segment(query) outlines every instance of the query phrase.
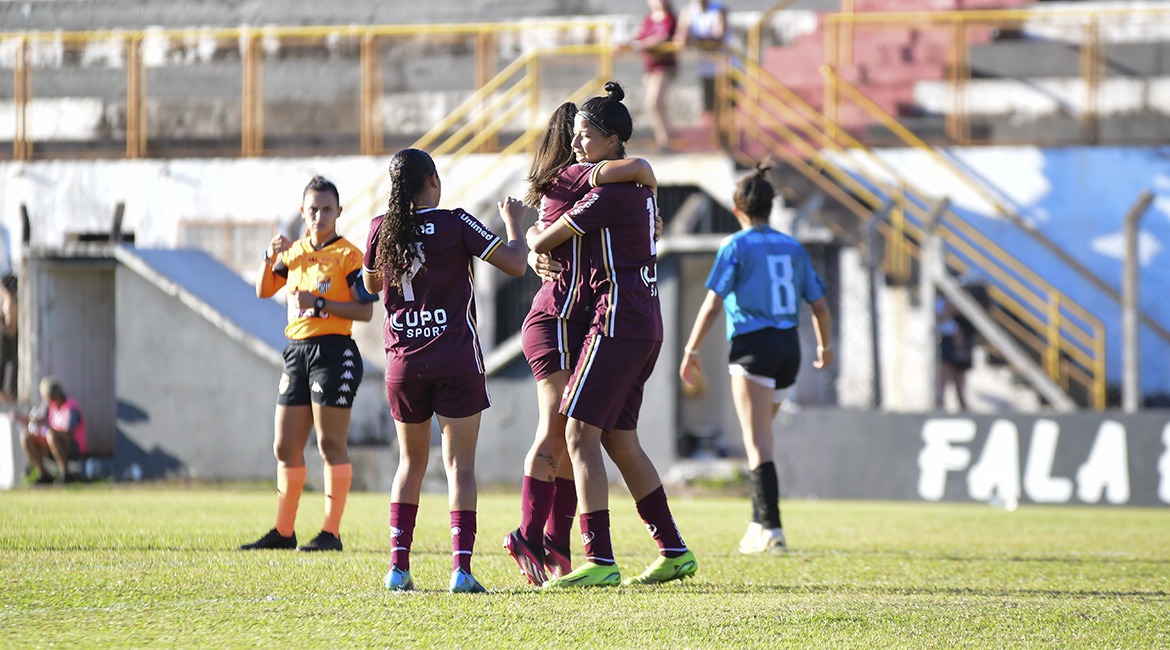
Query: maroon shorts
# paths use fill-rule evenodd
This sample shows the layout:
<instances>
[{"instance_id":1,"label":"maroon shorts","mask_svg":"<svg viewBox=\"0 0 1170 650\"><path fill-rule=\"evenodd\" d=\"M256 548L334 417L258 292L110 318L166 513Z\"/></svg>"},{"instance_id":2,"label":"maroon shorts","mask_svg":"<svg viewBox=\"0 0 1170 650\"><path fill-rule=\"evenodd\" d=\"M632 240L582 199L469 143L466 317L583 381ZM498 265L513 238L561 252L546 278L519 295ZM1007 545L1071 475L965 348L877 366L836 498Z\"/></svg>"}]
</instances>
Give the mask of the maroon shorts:
<instances>
[{"instance_id":1,"label":"maroon shorts","mask_svg":"<svg viewBox=\"0 0 1170 650\"><path fill-rule=\"evenodd\" d=\"M397 421L407 423L418 423L428 421L435 414L450 418L468 417L481 412L490 406L491 402L483 373L444 378L403 381L387 381L387 396L392 417Z\"/></svg>"},{"instance_id":2,"label":"maroon shorts","mask_svg":"<svg viewBox=\"0 0 1170 650\"><path fill-rule=\"evenodd\" d=\"M523 323L521 332L523 351L536 379L541 380L559 371L572 370L579 355L589 329L589 323L567 320L544 312L530 311Z\"/></svg>"},{"instance_id":3,"label":"maroon shorts","mask_svg":"<svg viewBox=\"0 0 1170 650\"><path fill-rule=\"evenodd\" d=\"M659 341L605 337L592 332L588 338L581 357L568 383L560 411L564 415L608 431L636 429L645 384L653 371L661 346Z\"/></svg>"}]
</instances>

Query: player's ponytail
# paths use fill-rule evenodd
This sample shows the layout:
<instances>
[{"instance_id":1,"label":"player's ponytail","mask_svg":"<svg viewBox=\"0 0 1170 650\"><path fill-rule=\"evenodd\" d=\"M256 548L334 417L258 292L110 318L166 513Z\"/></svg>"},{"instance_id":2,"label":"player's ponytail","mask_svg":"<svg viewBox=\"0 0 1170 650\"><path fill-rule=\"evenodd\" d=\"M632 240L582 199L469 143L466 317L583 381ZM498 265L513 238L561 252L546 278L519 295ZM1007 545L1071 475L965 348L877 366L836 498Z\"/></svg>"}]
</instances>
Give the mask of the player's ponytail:
<instances>
[{"instance_id":1,"label":"player's ponytail","mask_svg":"<svg viewBox=\"0 0 1170 650\"><path fill-rule=\"evenodd\" d=\"M775 194L773 186L767 179L767 173L771 166L762 160L756 166L754 172L740 180L736 188L734 196L734 205L742 213L748 216L752 221L765 222L769 219Z\"/></svg>"},{"instance_id":2,"label":"player's ponytail","mask_svg":"<svg viewBox=\"0 0 1170 650\"><path fill-rule=\"evenodd\" d=\"M416 206L414 198L424 187L431 174L436 173L435 165L429 154L418 149L403 149L393 156L389 165L389 178L391 186L386 214L379 228L376 241L375 265L390 286L400 286L403 276L411 267L418 254L417 248L418 236L415 215Z\"/></svg>"},{"instance_id":3,"label":"player's ponytail","mask_svg":"<svg viewBox=\"0 0 1170 650\"><path fill-rule=\"evenodd\" d=\"M588 100L582 105L579 114L583 116L606 136L616 135L618 139L618 158L625 157L624 143L630 139L633 129L632 118L627 108L622 102L625 96L624 91L618 82L610 81L604 85L606 97L594 97Z\"/></svg>"}]
</instances>

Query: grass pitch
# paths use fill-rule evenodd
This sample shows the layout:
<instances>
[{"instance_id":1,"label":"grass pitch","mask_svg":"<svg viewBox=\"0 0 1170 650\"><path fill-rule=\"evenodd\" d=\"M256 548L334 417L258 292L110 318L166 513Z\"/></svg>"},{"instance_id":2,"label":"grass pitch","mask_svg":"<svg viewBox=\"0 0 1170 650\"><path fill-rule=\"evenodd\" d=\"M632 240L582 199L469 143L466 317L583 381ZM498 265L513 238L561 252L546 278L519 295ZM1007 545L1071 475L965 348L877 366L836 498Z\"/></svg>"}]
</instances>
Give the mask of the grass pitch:
<instances>
[{"instance_id":1,"label":"grass pitch","mask_svg":"<svg viewBox=\"0 0 1170 650\"><path fill-rule=\"evenodd\" d=\"M680 529L701 563L697 577L684 583L549 593L527 586L500 545L504 535L517 524L517 494L481 494L475 574L491 591L485 595L446 594L451 559L445 496L424 496L412 556L412 571L419 593L388 593L380 584L388 562L387 495L352 494L341 533L347 549L340 555L234 551L270 528L275 506L272 490L108 485L0 493L0 647L304 647L645 648L908 647L941 648L1033 647L1170 648L1170 509L1051 507L1024 506L1012 513L982 505L907 503L784 501L782 507L791 552L785 556L744 557L735 550L751 509L745 498L673 496L671 502ZM636 575L656 553L627 496L616 493L611 500L615 548L624 575ZM307 493L301 504L297 535L305 541L315 534L321 518L322 494Z\"/></svg>"}]
</instances>

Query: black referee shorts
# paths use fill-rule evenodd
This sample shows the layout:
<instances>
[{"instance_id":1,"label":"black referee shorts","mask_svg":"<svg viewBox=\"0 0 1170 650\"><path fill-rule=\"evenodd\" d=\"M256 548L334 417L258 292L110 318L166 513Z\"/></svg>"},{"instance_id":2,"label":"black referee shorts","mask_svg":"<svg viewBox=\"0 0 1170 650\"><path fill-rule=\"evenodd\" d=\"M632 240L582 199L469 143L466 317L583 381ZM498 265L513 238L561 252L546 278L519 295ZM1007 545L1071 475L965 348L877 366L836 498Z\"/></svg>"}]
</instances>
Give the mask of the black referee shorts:
<instances>
[{"instance_id":1,"label":"black referee shorts","mask_svg":"<svg viewBox=\"0 0 1170 650\"><path fill-rule=\"evenodd\" d=\"M351 408L363 375L364 367L356 344L350 336L333 334L291 341L284 351L284 368L278 389L277 404L287 406L306 406L311 402L333 407Z\"/></svg>"}]
</instances>

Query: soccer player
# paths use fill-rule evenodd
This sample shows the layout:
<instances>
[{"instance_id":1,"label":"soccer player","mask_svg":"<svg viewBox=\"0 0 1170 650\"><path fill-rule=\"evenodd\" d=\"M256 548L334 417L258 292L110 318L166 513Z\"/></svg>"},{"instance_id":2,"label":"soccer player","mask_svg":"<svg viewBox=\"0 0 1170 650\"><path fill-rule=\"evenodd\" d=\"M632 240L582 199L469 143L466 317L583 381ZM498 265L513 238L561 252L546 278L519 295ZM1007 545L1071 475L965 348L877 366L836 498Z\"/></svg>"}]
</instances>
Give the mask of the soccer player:
<instances>
[{"instance_id":1,"label":"soccer player","mask_svg":"<svg viewBox=\"0 0 1170 650\"><path fill-rule=\"evenodd\" d=\"M391 189L387 213L372 220L364 261L366 289L382 289L386 315L384 332L387 395L400 449L400 460L392 488L390 518L392 544L391 565L383 581L386 588L400 592L415 589L410 570L410 554L423 478L429 461L432 417L438 415L448 487L453 556L449 592L478 593L486 591L470 571L476 531L477 492L474 469L481 412L490 405L478 335L471 268L472 257L479 257L514 277L524 274L527 250L520 236L520 218L502 201L499 206L508 236L507 243L463 209L439 209L441 182L432 158L424 151L407 148L394 154L389 166Z\"/></svg>"},{"instance_id":2,"label":"soccer player","mask_svg":"<svg viewBox=\"0 0 1170 650\"><path fill-rule=\"evenodd\" d=\"M532 447L525 459L525 474L521 484L521 526L507 535L503 544L530 583L540 587L550 574L557 578L571 570L569 543L577 502L572 466L567 457L564 435L566 418L559 411L561 397L588 331L592 298L589 286L583 282L589 261L579 239L572 239L541 255L530 253L530 265L544 278L522 327L523 351L536 379L540 418ZM538 207L540 224L551 225L596 183L637 181L653 188L657 183L649 164L640 158L616 160L599 167L591 163L576 163L571 144L577 107L569 101L556 109L540 139L529 175L530 187L525 201ZM518 202L509 202L514 209L524 210Z\"/></svg>"},{"instance_id":3,"label":"soccer player","mask_svg":"<svg viewBox=\"0 0 1170 650\"><path fill-rule=\"evenodd\" d=\"M279 383L275 420L274 452L277 462L277 513L275 527L255 542L240 546L240 550L296 548L301 551L342 551L340 525L353 475L347 448L352 403L363 375L363 363L351 333L353 321L370 321L376 296L367 293L361 280L361 251L337 233L336 224L341 211L337 186L318 175L304 188L301 211L307 230L305 237L293 243L281 234L272 239L264 254L256 285L258 298L269 298L284 286L288 305L287 346L284 352L285 367ZM325 516L319 535L298 548L294 529L298 506L306 480L304 451L313 428L317 431L318 449L324 461Z\"/></svg>"},{"instance_id":4,"label":"soccer player","mask_svg":"<svg viewBox=\"0 0 1170 650\"><path fill-rule=\"evenodd\" d=\"M575 236L582 236L589 253L588 281L594 296L589 334L562 400L560 412L568 417L566 436L582 511L581 528L587 562L572 572L544 583L545 588L618 585L622 578L612 550L608 504L608 484L602 451L603 447L621 472L642 519L659 546L660 556L644 573L625 582L629 584L659 583L691 576L698 570L694 554L686 547L674 523L658 473L638 441L636 427L645 383L655 364L662 340L662 321L656 286L655 195L648 187L632 183L595 186L573 208L545 230L536 225L527 232L528 243L536 252L545 252ZM575 119L573 147L579 162L596 162L624 157L624 144L632 133L632 119L621 101L625 95L618 83L608 82L605 97L594 97L584 104Z\"/></svg>"},{"instance_id":5,"label":"soccer player","mask_svg":"<svg viewBox=\"0 0 1170 650\"><path fill-rule=\"evenodd\" d=\"M794 384L800 367L801 351L797 329L801 302L810 302L818 345L814 368L825 368L833 363L830 313L825 296L825 286L812 267L807 251L793 238L768 226L775 191L766 178L766 166L758 166L756 171L739 181L734 196L734 212L743 229L723 240L706 284L709 290L697 316L684 351L679 373L684 384L693 385L701 369L697 351L722 310L726 312L727 334L730 341L729 365L732 394L741 428L750 471L753 517L738 549L745 554L785 551L786 545L779 509L779 488L774 459L772 423L783 399L784 390Z\"/></svg>"}]
</instances>

